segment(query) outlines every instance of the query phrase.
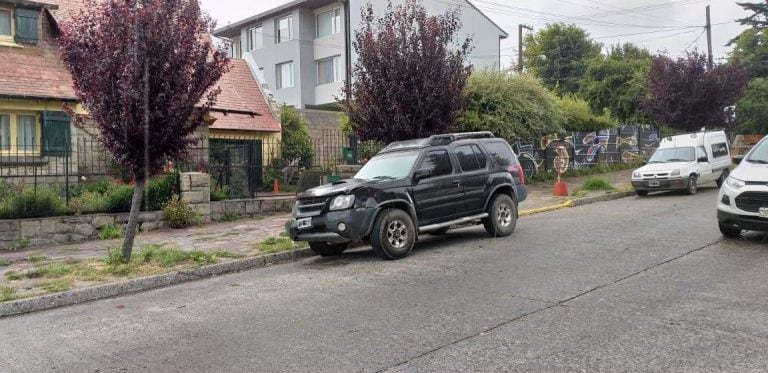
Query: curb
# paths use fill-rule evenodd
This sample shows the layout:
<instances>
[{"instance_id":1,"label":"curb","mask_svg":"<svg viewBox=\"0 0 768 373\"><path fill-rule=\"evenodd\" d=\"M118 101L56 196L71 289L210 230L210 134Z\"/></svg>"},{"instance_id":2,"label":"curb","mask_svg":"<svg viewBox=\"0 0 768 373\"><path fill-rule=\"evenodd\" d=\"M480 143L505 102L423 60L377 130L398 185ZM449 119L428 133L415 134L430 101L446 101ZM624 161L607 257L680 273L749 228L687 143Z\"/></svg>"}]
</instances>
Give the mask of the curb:
<instances>
[{"instance_id":1,"label":"curb","mask_svg":"<svg viewBox=\"0 0 768 373\"><path fill-rule=\"evenodd\" d=\"M544 207L530 210L520 211L518 215L521 217L526 216L562 209L574 206L574 201L569 199L562 203L562 204Z\"/></svg>"},{"instance_id":2,"label":"curb","mask_svg":"<svg viewBox=\"0 0 768 373\"><path fill-rule=\"evenodd\" d=\"M5 302L0 303L0 318L56 308L96 300L135 293L168 286L202 279L219 275L251 269L268 267L272 265L293 262L299 259L315 255L311 250L307 248L248 258L227 262L180 270L168 273L133 279L63 292Z\"/></svg>"},{"instance_id":3,"label":"curb","mask_svg":"<svg viewBox=\"0 0 768 373\"><path fill-rule=\"evenodd\" d=\"M520 211L519 214L520 217L532 215L566 208L586 205L595 203L609 201L634 196L636 192L632 191L627 191L625 192L620 192L602 195L569 200L567 200L561 204L534 209L530 210Z\"/></svg>"}]
</instances>

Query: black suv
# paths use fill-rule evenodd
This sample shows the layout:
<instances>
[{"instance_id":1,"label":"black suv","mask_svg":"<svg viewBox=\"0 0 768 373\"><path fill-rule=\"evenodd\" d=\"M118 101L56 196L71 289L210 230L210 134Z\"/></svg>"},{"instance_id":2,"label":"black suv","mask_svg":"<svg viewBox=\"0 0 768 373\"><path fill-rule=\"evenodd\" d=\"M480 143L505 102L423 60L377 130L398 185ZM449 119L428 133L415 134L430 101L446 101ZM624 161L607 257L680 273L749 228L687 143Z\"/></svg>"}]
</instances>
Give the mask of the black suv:
<instances>
[{"instance_id":1,"label":"black suv","mask_svg":"<svg viewBox=\"0 0 768 373\"><path fill-rule=\"evenodd\" d=\"M339 255L353 242L370 242L376 254L385 259L400 259L410 254L419 234L443 234L456 225L483 224L488 234L495 237L508 236L514 231L518 216L518 204L526 199L527 195L523 171L510 145L504 139L496 138L489 132L437 135L427 138L392 143L365 164L353 178L310 189L298 196L293 212L293 218L286 223L286 230L294 241L308 241L311 249L321 256Z\"/></svg>"}]
</instances>

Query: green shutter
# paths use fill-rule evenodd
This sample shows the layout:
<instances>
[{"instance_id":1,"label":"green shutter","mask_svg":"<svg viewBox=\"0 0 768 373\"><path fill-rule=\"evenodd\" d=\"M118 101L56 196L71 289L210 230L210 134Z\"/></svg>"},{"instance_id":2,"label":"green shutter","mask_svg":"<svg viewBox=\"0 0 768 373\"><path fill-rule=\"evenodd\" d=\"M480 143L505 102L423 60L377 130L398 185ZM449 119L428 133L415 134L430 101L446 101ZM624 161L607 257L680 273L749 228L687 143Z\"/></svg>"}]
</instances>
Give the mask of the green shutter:
<instances>
[{"instance_id":1,"label":"green shutter","mask_svg":"<svg viewBox=\"0 0 768 373\"><path fill-rule=\"evenodd\" d=\"M67 155L71 149L71 133L69 116L63 112L42 112L42 156L60 156Z\"/></svg>"},{"instance_id":2,"label":"green shutter","mask_svg":"<svg viewBox=\"0 0 768 373\"><path fill-rule=\"evenodd\" d=\"M37 44L38 40L38 18L41 10L24 9L22 8L17 8L14 10L15 16L15 42L27 44Z\"/></svg>"}]
</instances>

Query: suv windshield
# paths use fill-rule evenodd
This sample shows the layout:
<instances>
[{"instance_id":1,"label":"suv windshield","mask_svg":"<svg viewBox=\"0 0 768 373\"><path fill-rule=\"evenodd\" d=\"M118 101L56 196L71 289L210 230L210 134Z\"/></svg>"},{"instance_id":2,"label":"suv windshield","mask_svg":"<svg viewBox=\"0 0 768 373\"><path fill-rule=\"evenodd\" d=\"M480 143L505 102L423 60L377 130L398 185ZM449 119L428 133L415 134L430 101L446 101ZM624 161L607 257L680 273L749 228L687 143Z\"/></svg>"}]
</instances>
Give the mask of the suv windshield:
<instances>
[{"instance_id":1,"label":"suv windshield","mask_svg":"<svg viewBox=\"0 0 768 373\"><path fill-rule=\"evenodd\" d=\"M681 162L691 162L695 160L695 149L692 147L682 147L680 148L672 148L658 149L650 159L648 163L658 163Z\"/></svg>"},{"instance_id":2,"label":"suv windshield","mask_svg":"<svg viewBox=\"0 0 768 373\"><path fill-rule=\"evenodd\" d=\"M749 154L749 156L746 160L751 163L768 164L768 140L764 140L759 143Z\"/></svg>"},{"instance_id":3,"label":"suv windshield","mask_svg":"<svg viewBox=\"0 0 768 373\"><path fill-rule=\"evenodd\" d=\"M419 151L408 151L406 152L398 152L376 156L369 160L359 171L353 178L358 179L371 180L376 179L397 179L409 176L411 170L415 162L419 155Z\"/></svg>"}]
</instances>

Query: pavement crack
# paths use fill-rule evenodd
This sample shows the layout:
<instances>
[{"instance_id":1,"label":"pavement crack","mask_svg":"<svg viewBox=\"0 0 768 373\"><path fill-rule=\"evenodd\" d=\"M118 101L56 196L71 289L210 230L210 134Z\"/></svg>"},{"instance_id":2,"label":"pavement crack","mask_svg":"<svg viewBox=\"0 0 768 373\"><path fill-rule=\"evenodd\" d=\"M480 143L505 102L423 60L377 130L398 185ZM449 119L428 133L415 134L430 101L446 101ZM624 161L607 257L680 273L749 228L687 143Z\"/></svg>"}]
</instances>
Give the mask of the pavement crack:
<instances>
[{"instance_id":1,"label":"pavement crack","mask_svg":"<svg viewBox=\"0 0 768 373\"><path fill-rule=\"evenodd\" d=\"M617 284L623 281L682 258L722 242L722 239L716 241L694 249L687 251L682 254L647 267L607 283L597 286L566 299L554 303L541 300L518 296L514 297L550 304L549 305L520 315L508 320L502 322L479 332L456 340L441 346L431 349L413 357L377 371L377 373L395 369L426 356L443 349L480 336L484 335L502 327L532 315L557 307L567 307L566 303L598 290Z\"/></svg>"}]
</instances>

